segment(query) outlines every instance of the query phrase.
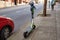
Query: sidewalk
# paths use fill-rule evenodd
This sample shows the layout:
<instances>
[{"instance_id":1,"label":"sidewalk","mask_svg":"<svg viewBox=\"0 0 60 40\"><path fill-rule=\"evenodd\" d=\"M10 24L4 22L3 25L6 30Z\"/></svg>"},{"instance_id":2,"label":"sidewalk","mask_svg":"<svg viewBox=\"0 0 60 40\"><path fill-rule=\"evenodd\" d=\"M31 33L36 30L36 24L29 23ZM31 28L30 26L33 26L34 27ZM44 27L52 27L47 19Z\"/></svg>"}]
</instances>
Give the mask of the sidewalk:
<instances>
[{"instance_id":1,"label":"sidewalk","mask_svg":"<svg viewBox=\"0 0 60 40\"><path fill-rule=\"evenodd\" d=\"M59 11L60 8L57 7L59 7L58 3L55 7L55 10L53 11L50 10L52 9L47 9L47 14L50 14L50 16L45 17L39 16L34 19L35 25L38 27L33 31L35 32L31 32L33 33L26 39L22 39L25 40L60 40L60 9ZM40 15L42 13L41 11ZM56 9L57 9L57 10L56 11Z\"/></svg>"},{"instance_id":2,"label":"sidewalk","mask_svg":"<svg viewBox=\"0 0 60 40\"><path fill-rule=\"evenodd\" d=\"M43 17L39 16L35 19L38 19L34 21L36 21L36 24L34 25L37 25L37 30L36 28L35 34L32 35L34 35L33 38L31 37L32 40L57 40L57 30L56 17L56 11L47 10L47 14L51 14L51 15L47 17Z\"/></svg>"},{"instance_id":3,"label":"sidewalk","mask_svg":"<svg viewBox=\"0 0 60 40\"><path fill-rule=\"evenodd\" d=\"M60 7L58 4L57 6L56 4L55 9L54 11L49 10L48 8L47 13L47 14L51 14L51 15L47 17L43 17L39 16L35 19L35 25L37 25L37 26L36 30L32 33L31 38L28 39L35 40L60 40L60 9L59 11ZM58 9L58 7L59 7L59 8ZM57 9L57 10L56 11L56 9Z\"/></svg>"}]
</instances>

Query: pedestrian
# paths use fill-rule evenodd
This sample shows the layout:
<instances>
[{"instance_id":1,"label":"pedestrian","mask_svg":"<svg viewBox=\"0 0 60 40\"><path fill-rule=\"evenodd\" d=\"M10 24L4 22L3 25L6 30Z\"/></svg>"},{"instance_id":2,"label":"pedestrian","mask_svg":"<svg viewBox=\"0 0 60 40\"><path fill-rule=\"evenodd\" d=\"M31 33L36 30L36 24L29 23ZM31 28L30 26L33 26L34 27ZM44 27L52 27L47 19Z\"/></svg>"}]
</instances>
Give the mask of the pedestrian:
<instances>
[{"instance_id":1,"label":"pedestrian","mask_svg":"<svg viewBox=\"0 0 60 40\"><path fill-rule=\"evenodd\" d=\"M55 0L51 0L51 9L54 10L55 2L56 4Z\"/></svg>"},{"instance_id":2,"label":"pedestrian","mask_svg":"<svg viewBox=\"0 0 60 40\"><path fill-rule=\"evenodd\" d=\"M49 3L49 9L50 7L50 0L48 1Z\"/></svg>"},{"instance_id":3,"label":"pedestrian","mask_svg":"<svg viewBox=\"0 0 60 40\"><path fill-rule=\"evenodd\" d=\"M34 9L36 9L35 5L34 7L34 2L30 2L32 3L29 3L31 7L30 10L31 10L32 18L33 20L34 16Z\"/></svg>"}]
</instances>

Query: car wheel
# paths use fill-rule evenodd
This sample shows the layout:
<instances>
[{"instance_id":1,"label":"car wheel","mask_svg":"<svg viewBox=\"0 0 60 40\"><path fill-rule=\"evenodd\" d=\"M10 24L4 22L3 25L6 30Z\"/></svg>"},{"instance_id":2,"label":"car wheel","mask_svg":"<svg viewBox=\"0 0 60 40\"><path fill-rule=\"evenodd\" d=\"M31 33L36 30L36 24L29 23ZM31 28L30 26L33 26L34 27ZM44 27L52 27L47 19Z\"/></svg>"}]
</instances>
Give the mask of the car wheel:
<instances>
[{"instance_id":1,"label":"car wheel","mask_svg":"<svg viewBox=\"0 0 60 40\"><path fill-rule=\"evenodd\" d=\"M1 40L6 40L8 37L10 32L8 27L4 27L1 32Z\"/></svg>"}]
</instances>

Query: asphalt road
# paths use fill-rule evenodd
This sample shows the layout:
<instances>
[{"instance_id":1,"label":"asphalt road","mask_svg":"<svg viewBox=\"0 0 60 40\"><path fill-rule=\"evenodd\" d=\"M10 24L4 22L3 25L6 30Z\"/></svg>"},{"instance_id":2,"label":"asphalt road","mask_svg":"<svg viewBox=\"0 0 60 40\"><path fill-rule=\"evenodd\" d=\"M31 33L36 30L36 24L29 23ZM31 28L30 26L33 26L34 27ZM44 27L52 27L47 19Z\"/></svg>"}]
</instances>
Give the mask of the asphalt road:
<instances>
[{"instance_id":1,"label":"asphalt road","mask_svg":"<svg viewBox=\"0 0 60 40\"><path fill-rule=\"evenodd\" d=\"M22 27L26 25L27 23L27 27L30 23L31 25L31 17L30 6L28 5L23 6L25 5L21 6L18 6L9 8L3 9L0 10L0 16L4 16L12 18L13 21L15 26L14 31L15 33L12 34L18 35L16 34L18 30L19 33L19 29L24 29ZM43 5L42 4L38 4L34 6L36 6L36 8L34 16L35 18L39 12L43 9ZM13 35L13 37L14 37L14 36Z\"/></svg>"}]
</instances>

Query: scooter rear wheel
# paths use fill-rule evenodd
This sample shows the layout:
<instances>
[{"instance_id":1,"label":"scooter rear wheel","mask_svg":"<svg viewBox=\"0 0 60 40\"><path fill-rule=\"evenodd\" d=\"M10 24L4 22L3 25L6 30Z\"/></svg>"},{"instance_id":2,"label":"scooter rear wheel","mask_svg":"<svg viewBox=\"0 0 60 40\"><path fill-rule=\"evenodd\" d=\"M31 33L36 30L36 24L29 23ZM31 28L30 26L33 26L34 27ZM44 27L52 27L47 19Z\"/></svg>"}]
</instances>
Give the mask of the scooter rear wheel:
<instances>
[{"instance_id":1,"label":"scooter rear wheel","mask_svg":"<svg viewBox=\"0 0 60 40\"><path fill-rule=\"evenodd\" d=\"M24 32L23 36L24 34L24 38L27 38L28 36L28 32L26 32L28 31Z\"/></svg>"}]
</instances>

